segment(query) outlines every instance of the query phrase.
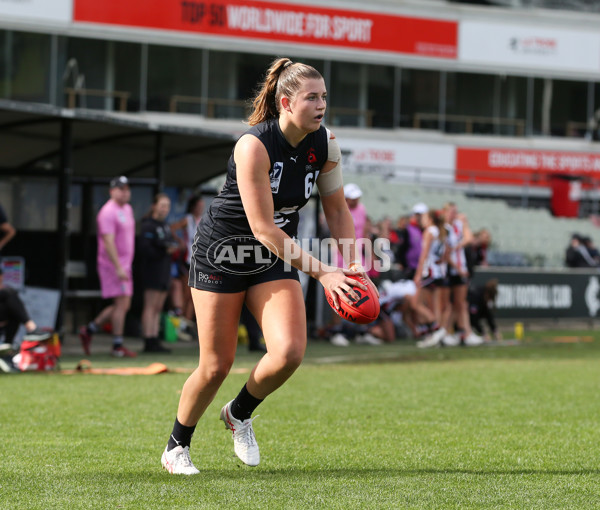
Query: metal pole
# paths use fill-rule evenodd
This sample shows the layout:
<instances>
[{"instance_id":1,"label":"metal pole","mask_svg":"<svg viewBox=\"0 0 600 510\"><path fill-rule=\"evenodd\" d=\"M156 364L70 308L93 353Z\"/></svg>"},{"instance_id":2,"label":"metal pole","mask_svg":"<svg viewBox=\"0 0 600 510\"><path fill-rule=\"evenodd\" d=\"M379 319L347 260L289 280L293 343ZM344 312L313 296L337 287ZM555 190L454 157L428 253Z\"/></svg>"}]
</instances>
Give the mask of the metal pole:
<instances>
[{"instance_id":1,"label":"metal pole","mask_svg":"<svg viewBox=\"0 0 600 510\"><path fill-rule=\"evenodd\" d=\"M445 132L445 121L447 102L446 93L447 95L447 71L440 71L439 92L439 107L438 114L439 112L438 128L440 132Z\"/></svg>"},{"instance_id":2,"label":"metal pole","mask_svg":"<svg viewBox=\"0 0 600 510\"><path fill-rule=\"evenodd\" d=\"M394 67L394 81L393 104L393 118L392 127L396 128L400 127L401 123L401 91L402 69L399 67Z\"/></svg>"},{"instance_id":3,"label":"metal pole","mask_svg":"<svg viewBox=\"0 0 600 510\"><path fill-rule=\"evenodd\" d=\"M526 112L526 136L531 136L533 133L534 102L534 78L530 76L527 79L527 89Z\"/></svg>"},{"instance_id":4,"label":"metal pole","mask_svg":"<svg viewBox=\"0 0 600 510\"><path fill-rule=\"evenodd\" d=\"M164 136L162 132L156 133L155 148L155 174L156 182L154 187L155 189L155 193L158 193L162 191L164 187L164 161L165 157L164 152Z\"/></svg>"},{"instance_id":5,"label":"metal pole","mask_svg":"<svg viewBox=\"0 0 600 510\"><path fill-rule=\"evenodd\" d=\"M140 87L139 112L145 112L147 107L147 100L148 78L148 44L145 43L141 45L140 66Z\"/></svg>"},{"instance_id":6,"label":"metal pole","mask_svg":"<svg viewBox=\"0 0 600 510\"><path fill-rule=\"evenodd\" d=\"M62 333L64 322L64 318L66 297L66 293L68 286L68 279L67 268L70 248L69 243L69 213L71 205L70 200L70 191L72 176L72 121L69 119L61 119L61 131L60 162L58 186L58 223L57 227L58 235L58 287L60 294L60 304L55 327L56 331Z\"/></svg>"}]
</instances>

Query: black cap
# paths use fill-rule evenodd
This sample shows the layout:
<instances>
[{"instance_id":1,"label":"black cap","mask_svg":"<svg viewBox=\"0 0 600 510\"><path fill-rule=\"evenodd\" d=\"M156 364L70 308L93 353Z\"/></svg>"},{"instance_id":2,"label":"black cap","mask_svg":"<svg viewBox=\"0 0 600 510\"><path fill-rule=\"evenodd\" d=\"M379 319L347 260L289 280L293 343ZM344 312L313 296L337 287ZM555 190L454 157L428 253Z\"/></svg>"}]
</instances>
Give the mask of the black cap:
<instances>
[{"instance_id":1,"label":"black cap","mask_svg":"<svg viewBox=\"0 0 600 510\"><path fill-rule=\"evenodd\" d=\"M115 178L110 181L110 188L119 187L117 188L122 188L126 186L129 186L129 182L126 176L120 176Z\"/></svg>"}]
</instances>

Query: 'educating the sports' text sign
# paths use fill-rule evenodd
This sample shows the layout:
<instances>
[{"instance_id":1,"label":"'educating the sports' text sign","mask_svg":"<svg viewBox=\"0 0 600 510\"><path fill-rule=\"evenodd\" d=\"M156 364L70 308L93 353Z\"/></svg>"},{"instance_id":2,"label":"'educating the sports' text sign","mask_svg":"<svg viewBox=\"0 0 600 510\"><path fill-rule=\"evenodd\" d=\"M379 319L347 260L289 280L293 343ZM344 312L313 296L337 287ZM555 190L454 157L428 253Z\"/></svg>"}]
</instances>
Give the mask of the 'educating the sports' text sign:
<instances>
[{"instance_id":1,"label":"'educating the sports' text sign","mask_svg":"<svg viewBox=\"0 0 600 510\"><path fill-rule=\"evenodd\" d=\"M457 58L458 23L453 21L417 18L362 11L354 11L284 3L231 0L194 1L184 0L133 0L117 3L108 3L95 0L74 0L74 22L85 22L190 32L202 34L331 46L359 49L396 52L414 55L451 59Z\"/></svg>"},{"instance_id":2,"label":"'educating the sports' text sign","mask_svg":"<svg viewBox=\"0 0 600 510\"><path fill-rule=\"evenodd\" d=\"M479 148L457 147L456 152L456 182L490 182L506 184L520 184L527 179L531 185L547 186L547 178L554 174L578 176L591 175L600 178L600 153L552 151L499 148Z\"/></svg>"}]
</instances>

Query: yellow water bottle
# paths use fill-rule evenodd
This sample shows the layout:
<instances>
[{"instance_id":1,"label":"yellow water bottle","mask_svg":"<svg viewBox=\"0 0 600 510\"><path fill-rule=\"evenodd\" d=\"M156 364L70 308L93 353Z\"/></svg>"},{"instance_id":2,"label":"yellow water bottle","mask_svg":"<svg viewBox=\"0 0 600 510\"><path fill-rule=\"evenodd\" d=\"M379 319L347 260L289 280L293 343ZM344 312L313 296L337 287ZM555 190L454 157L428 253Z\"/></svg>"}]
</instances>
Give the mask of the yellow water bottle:
<instances>
[{"instance_id":1,"label":"yellow water bottle","mask_svg":"<svg viewBox=\"0 0 600 510\"><path fill-rule=\"evenodd\" d=\"M522 322L516 322L514 326L514 330L515 338L518 340L522 340L524 335L524 326Z\"/></svg>"}]
</instances>

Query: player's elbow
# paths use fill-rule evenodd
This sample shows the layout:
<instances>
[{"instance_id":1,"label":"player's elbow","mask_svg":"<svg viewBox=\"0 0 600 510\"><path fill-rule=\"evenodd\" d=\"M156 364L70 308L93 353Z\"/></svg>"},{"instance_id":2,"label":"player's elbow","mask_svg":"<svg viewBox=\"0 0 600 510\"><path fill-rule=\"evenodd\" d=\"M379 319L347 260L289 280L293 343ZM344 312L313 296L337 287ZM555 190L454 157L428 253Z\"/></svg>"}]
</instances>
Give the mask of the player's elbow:
<instances>
[{"instance_id":1,"label":"player's elbow","mask_svg":"<svg viewBox=\"0 0 600 510\"><path fill-rule=\"evenodd\" d=\"M268 246L269 243L273 243L273 239L275 234L279 229L274 225L270 225L265 222L257 222L250 225L254 237L262 244Z\"/></svg>"}]
</instances>

